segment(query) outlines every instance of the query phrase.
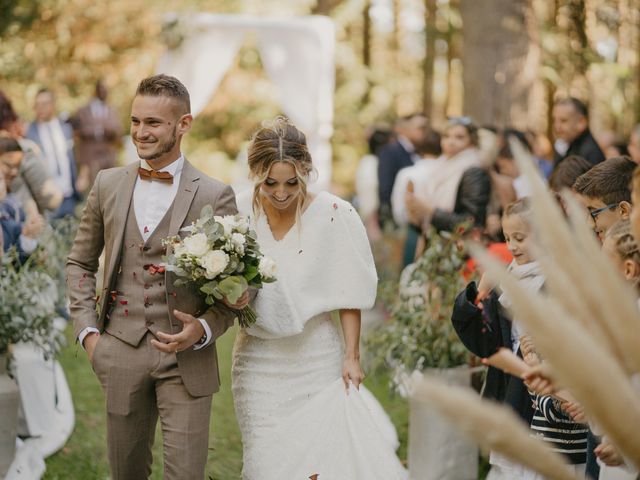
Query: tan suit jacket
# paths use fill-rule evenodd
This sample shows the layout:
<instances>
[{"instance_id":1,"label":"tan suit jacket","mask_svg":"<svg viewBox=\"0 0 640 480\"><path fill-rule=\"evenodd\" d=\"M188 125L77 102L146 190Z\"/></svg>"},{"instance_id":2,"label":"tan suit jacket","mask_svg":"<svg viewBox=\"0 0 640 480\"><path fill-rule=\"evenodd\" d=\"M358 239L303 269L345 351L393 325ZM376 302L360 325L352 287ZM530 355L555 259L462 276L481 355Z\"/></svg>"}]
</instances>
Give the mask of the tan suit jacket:
<instances>
[{"instance_id":1,"label":"tan suit jacket","mask_svg":"<svg viewBox=\"0 0 640 480\"><path fill-rule=\"evenodd\" d=\"M68 257L66 268L71 317L76 337L85 327L94 327L103 331L108 320L105 314L119 268L126 221L131 205L139 162L127 166L104 170L99 173L89 195L71 252ZM178 190L174 201L169 230L170 237L179 234L179 230L197 219L203 206L210 204L217 215L237 214L234 191L230 187L203 174L185 160ZM177 353L179 369L188 392L194 396L210 395L219 389L219 380L215 342L199 350L188 349ZM167 295L167 314L171 320L172 334L180 331L182 324L173 315L174 308L207 320L215 340L233 324L235 314L226 308L210 308L205 311L202 296L192 289L182 287L179 295ZM105 250L105 264L102 288L96 299L96 277L100 255ZM172 274L166 274L165 285L174 291ZM145 321L131 317L131 321Z\"/></svg>"}]
</instances>

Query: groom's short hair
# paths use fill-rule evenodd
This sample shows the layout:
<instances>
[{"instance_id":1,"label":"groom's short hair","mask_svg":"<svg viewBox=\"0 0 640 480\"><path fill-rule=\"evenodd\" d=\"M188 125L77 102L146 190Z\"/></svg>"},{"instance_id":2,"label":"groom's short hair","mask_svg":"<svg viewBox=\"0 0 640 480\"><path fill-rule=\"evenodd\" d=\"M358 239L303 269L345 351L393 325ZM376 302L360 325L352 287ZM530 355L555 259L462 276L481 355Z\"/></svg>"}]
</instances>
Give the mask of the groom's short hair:
<instances>
[{"instance_id":1,"label":"groom's short hair","mask_svg":"<svg viewBox=\"0 0 640 480\"><path fill-rule=\"evenodd\" d=\"M175 100L179 106L181 115L188 114L191 112L190 103L190 96L185 86L175 77L163 74L158 74L143 79L139 84L136 91L136 95L147 96L163 96L171 98Z\"/></svg>"}]
</instances>

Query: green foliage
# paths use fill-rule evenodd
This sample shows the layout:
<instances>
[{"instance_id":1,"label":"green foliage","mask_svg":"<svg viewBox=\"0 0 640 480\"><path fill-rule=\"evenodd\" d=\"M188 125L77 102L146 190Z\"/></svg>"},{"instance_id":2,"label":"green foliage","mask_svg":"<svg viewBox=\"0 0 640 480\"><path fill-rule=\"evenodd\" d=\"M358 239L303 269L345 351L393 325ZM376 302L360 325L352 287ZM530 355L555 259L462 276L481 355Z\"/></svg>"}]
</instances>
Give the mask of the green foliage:
<instances>
[{"instance_id":1,"label":"green foliage","mask_svg":"<svg viewBox=\"0 0 640 480\"><path fill-rule=\"evenodd\" d=\"M381 296L391 315L390 321L366 336L365 343L371 368L375 371L383 371L391 368L395 374L428 368L448 368L467 364L470 355L458 338L451 324L451 314L456 295L464 288L464 280L461 274L464 267L465 255L460 234L430 231L430 244L421 257L403 271L399 282L387 282L382 286Z\"/></svg>"},{"instance_id":2,"label":"green foliage","mask_svg":"<svg viewBox=\"0 0 640 480\"><path fill-rule=\"evenodd\" d=\"M67 257L74 239L79 222L78 218L74 216L68 216L62 219L54 220L44 231L39 237L38 248L31 254L30 258L34 265L40 269L54 280L58 287L58 295L56 306L60 309L66 309L66 277L65 268Z\"/></svg>"},{"instance_id":3,"label":"green foliage","mask_svg":"<svg viewBox=\"0 0 640 480\"><path fill-rule=\"evenodd\" d=\"M2 257L0 283L0 352L6 352L10 344L21 342L30 342L41 348L46 355L55 354L59 346L60 340L56 335L53 326L53 320L56 315L55 307L58 296L56 285L51 277L30 261L21 266L19 262L17 253L14 249Z\"/></svg>"}]
</instances>

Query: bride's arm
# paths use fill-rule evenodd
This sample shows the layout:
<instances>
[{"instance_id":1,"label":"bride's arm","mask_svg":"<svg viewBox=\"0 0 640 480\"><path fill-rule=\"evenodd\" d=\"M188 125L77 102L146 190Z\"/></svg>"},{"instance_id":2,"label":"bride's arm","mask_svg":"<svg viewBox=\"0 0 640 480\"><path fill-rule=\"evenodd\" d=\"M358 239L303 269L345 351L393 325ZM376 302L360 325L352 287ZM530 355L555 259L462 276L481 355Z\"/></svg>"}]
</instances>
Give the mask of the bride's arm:
<instances>
[{"instance_id":1,"label":"bride's arm","mask_svg":"<svg viewBox=\"0 0 640 480\"><path fill-rule=\"evenodd\" d=\"M345 352L342 369L342 376L348 393L349 380L358 389L360 384L364 378L364 374L360 366L360 359L359 346L361 322L361 312L357 309L341 309L339 313L345 342Z\"/></svg>"}]
</instances>

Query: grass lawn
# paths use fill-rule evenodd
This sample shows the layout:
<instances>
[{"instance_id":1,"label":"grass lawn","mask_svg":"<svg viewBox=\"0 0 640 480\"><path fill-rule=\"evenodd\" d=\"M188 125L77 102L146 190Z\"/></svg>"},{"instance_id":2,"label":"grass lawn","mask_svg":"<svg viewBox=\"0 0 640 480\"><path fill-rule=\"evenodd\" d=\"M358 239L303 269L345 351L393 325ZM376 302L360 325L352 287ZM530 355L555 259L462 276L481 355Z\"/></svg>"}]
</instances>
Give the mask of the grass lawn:
<instances>
[{"instance_id":1,"label":"grass lawn","mask_svg":"<svg viewBox=\"0 0 640 480\"><path fill-rule=\"evenodd\" d=\"M83 350L75 344L68 329L69 346L62 351L59 359L65 371L73 396L76 414L75 430L65 447L46 461L47 470L44 476L45 480L103 480L109 477L106 452L106 433L104 399L102 391ZM217 341L222 383L221 391L213 397L210 445L207 468L208 477L213 480L236 480L240 478L242 459L241 438L236 419L230 387L230 374L231 352L236 332L234 328ZM399 453L401 459L406 460L406 447L408 416L406 400L389 395L386 379L380 378L376 379L368 378L365 383L379 400L396 425L401 441ZM154 462L151 478L159 480L162 476L161 434L158 429L153 452Z\"/></svg>"}]
</instances>

